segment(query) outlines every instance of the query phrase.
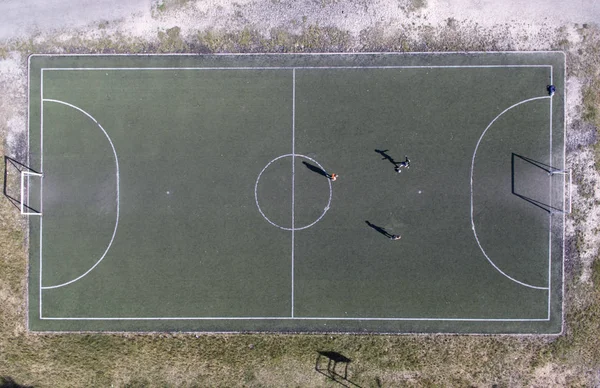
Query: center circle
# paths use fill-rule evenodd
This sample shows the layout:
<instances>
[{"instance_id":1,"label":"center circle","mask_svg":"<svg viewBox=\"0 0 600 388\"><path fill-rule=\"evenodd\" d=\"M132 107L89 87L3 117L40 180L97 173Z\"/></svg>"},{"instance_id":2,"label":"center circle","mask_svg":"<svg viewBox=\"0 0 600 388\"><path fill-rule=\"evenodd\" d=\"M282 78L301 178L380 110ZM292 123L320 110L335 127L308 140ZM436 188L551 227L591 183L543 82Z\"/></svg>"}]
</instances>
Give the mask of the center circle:
<instances>
[{"instance_id":1,"label":"center circle","mask_svg":"<svg viewBox=\"0 0 600 388\"><path fill-rule=\"evenodd\" d=\"M325 169L315 160L307 156L298 154L286 154L277 157L269 162L258 175L255 185L255 200L257 208L264 219L272 225L283 230L295 231L309 228L321 220L330 208L332 196L332 188L331 181L324 176L323 178L327 179L329 187L329 196L327 204L323 210L322 214L317 219L311 223L297 228L294 223L294 213L292 210L292 227L285 227L274 222L265 215L259 203L258 192L258 188L261 177L266 170L275 162L284 158L294 158L296 157L305 159L317 165L325 175ZM294 189L294 174L292 174L292 192ZM292 195L292 209L294 206ZM292 163L294 163L294 159L292 159Z\"/></svg>"}]
</instances>

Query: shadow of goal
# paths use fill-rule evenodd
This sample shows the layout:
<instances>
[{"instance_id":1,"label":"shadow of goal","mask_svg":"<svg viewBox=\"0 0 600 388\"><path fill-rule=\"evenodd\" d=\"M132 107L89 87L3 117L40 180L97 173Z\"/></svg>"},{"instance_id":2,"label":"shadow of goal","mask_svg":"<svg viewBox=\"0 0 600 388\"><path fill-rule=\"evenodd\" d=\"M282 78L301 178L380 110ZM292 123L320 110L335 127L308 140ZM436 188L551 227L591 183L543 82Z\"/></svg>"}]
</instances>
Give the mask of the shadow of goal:
<instances>
[{"instance_id":1,"label":"shadow of goal","mask_svg":"<svg viewBox=\"0 0 600 388\"><path fill-rule=\"evenodd\" d=\"M318 372L326 376L329 380L345 387L356 387L361 388L361 387L348 379L348 365L352 360L337 352L331 351L317 351L318 355L316 360L315 369Z\"/></svg>"},{"instance_id":2,"label":"shadow of goal","mask_svg":"<svg viewBox=\"0 0 600 388\"><path fill-rule=\"evenodd\" d=\"M511 160L511 186L512 194L551 214L557 213L564 214L570 214L572 210L571 190L572 184L572 177L571 170L560 169L541 162L518 154L512 153ZM568 192L568 196L564 195Z\"/></svg>"},{"instance_id":3,"label":"shadow of goal","mask_svg":"<svg viewBox=\"0 0 600 388\"><path fill-rule=\"evenodd\" d=\"M3 194L13 205L19 209L21 214L26 215L34 215L41 216L41 196L40 191L43 174L24 164L8 156L4 156L4 171Z\"/></svg>"}]
</instances>

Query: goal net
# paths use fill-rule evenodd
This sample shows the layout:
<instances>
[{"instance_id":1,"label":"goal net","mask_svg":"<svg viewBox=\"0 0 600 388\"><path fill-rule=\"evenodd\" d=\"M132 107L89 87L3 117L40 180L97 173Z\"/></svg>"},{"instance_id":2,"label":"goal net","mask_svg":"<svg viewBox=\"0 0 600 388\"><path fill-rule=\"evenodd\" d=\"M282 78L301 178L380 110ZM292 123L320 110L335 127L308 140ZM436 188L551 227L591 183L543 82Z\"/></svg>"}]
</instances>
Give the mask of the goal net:
<instances>
[{"instance_id":1,"label":"goal net","mask_svg":"<svg viewBox=\"0 0 600 388\"><path fill-rule=\"evenodd\" d=\"M26 215L41 215L41 198L40 191L43 174L22 163L5 155L4 160L4 171L3 194L13 205L19 209L21 214Z\"/></svg>"}]
</instances>

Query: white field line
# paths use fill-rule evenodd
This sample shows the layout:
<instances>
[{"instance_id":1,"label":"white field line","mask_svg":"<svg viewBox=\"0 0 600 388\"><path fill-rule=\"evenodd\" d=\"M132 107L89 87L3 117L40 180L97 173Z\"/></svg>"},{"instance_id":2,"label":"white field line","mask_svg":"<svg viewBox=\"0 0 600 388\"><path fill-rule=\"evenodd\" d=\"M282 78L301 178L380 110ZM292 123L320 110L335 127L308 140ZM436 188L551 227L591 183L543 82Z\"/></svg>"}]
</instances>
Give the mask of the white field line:
<instances>
[{"instance_id":1,"label":"white field line","mask_svg":"<svg viewBox=\"0 0 600 388\"><path fill-rule=\"evenodd\" d=\"M28 217L26 223L26 233L27 254L26 277L27 281L25 283L26 306L25 310L26 326L29 330L29 321L30 323L29 310L30 305L29 296L29 288L30 270L29 268L31 263L30 256L30 222ZM29 57L27 63L28 72L27 73L27 143L27 157L26 155L27 166L31 166L30 161L30 127L31 123L30 118L31 104L30 106L31 83L31 57Z\"/></svg>"},{"instance_id":2,"label":"white field line","mask_svg":"<svg viewBox=\"0 0 600 388\"><path fill-rule=\"evenodd\" d=\"M328 203L324 209L323 213L312 223L298 228L294 227L295 228L284 227L277 224L269 219L264 213L261 208L259 204L258 197L258 185L261 177L264 172L271 164L280 159L287 157L292 157L292 154L285 154L277 157L272 160L263 168L259 174L255 183L255 187L254 191L255 197L255 202L258 209L263 218L272 225L283 230L289 230L287 231L297 230L301 230L306 229L311 227L321 220L330 208L332 197L332 187L331 180L328 179L329 187L329 196ZM312 158L301 154L295 154L296 157L301 157L311 161L317 165L321 170L326 171L321 164Z\"/></svg>"},{"instance_id":3,"label":"white field line","mask_svg":"<svg viewBox=\"0 0 600 388\"><path fill-rule=\"evenodd\" d=\"M349 317L124 317L120 318L108 317L44 317L43 320L103 320L112 321L121 320L125 321L140 320L144 321L151 320L312 320L321 321L326 320L349 321L448 321L481 322L545 322L549 319L543 318L522 319L516 318L513 319L509 318L505 319L501 318L399 318L357 317L353 318Z\"/></svg>"},{"instance_id":4,"label":"white field line","mask_svg":"<svg viewBox=\"0 0 600 388\"><path fill-rule=\"evenodd\" d=\"M552 231L552 211L548 215L549 219L548 238L549 244L548 251L549 249L548 266L548 304L547 308L548 314L547 316L550 320L551 312L551 296L552 292L551 288L552 280ZM553 140L552 136L553 122L553 94L549 99L549 165L553 167ZM550 205L553 205L552 187L553 183L552 175L550 175L549 184L549 197ZM550 85L553 85L553 66L550 69ZM563 211L565 210L563 205ZM564 176L563 181L564 183Z\"/></svg>"},{"instance_id":5,"label":"white field line","mask_svg":"<svg viewBox=\"0 0 600 388\"><path fill-rule=\"evenodd\" d=\"M43 145L44 133L43 128L44 116L43 118L44 106L43 88L44 84L44 71L41 69L40 94L40 111L41 109L40 118L40 172L44 173L43 160L44 150ZM39 256L39 317L42 318L42 282L43 262L42 258L43 246L43 217L40 217ZM40 211L43 212L43 179L40 183Z\"/></svg>"},{"instance_id":6,"label":"white field line","mask_svg":"<svg viewBox=\"0 0 600 388\"><path fill-rule=\"evenodd\" d=\"M114 229L109 243L101 257L93 266L80 276L67 282L58 285L42 287L42 289L53 289L65 286L75 282L86 276L88 274L103 260L110 249L114 240L117 230L119 221L120 209L120 185L119 178L120 180L118 157L113 143L109 135L97 120L83 109L69 103L63 101L51 99L44 99L45 102L52 102L62 104L68 106L77 110L89 117L103 132L110 144L115 158L116 170L116 219Z\"/></svg>"},{"instance_id":7,"label":"white field line","mask_svg":"<svg viewBox=\"0 0 600 388\"><path fill-rule=\"evenodd\" d=\"M517 280L503 272L489 257L481 245L476 232L473 214L473 177L476 154L479 146L483 138L488 130L498 118L500 118L503 114L517 106L531 101L550 98L550 96L543 96L539 97L536 97L524 100L513 105L503 111L491 121L483 132L478 141L474 150L472 159L470 179L470 192L471 200L470 213L472 230L477 243L481 251L491 265L501 274L514 282L523 286L535 289L546 290L549 292L549 287L534 286Z\"/></svg>"},{"instance_id":8,"label":"white field line","mask_svg":"<svg viewBox=\"0 0 600 388\"><path fill-rule=\"evenodd\" d=\"M317 70L321 69L330 70L341 69L339 70L350 69L354 69L358 70L367 69L447 69L470 68L548 68L552 65L459 65L405 66L397 66L391 65L389 66L281 66L263 67L265 66L255 67L248 66L242 67L129 67L125 68L111 67L56 68L43 68L43 70L50 71L117 71L121 70L126 71L159 70L294 70Z\"/></svg>"},{"instance_id":9,"label":"white field line","mask_svg":"<svg viewBox=\"0 0 600 388\"><path fill-rule=\"evenodd\" d=\"M566 105L566 87L567 83L566 74L567 65L566 60L566 56L563 52L563 95L562 93L563 99L563 170L566 170L566 120L567 116ZM563 216L562 255L562 284L561 282L562 289L561 293L562 297L561 320L561 335L564 330L565 292L565 249L566 227L566 215L563 211ZM563 209L565 204L565 200L563 195ZM568 189L571 190L571 184Z\"/></svg>"},{"instance_id":10,"label":"white field line","mask_svg":"<svg viewBox=\"0 0 600 388\"><path fill-rule=\"evenodd\" d=\"M30 57L75 57L79 56L108 57L117 56L150 57L173 56L201 57L222 56L238 56L242 57L249 56L292 56L296 55L301 56L353 56L376 55L389 56L440 55L459 54L463 55L480 54L511 54L515 55L549 53L562 54L566 61L566 56L563 51L549 50L542 50L538 51L531 50L527 51L449 51L411 52L351 52L329 53L216 53L210 54L188 53L152 53L144 54L140 53L122 54L35 54L31 54Z\"/></svg>"},{"instance_id":11,"label":"white field line","mask_svg":"<svg viewBox=\"0 0 600 388\"><path fill-rule=\"evenodd\" d=\"M295 97L296 89L296 71L294 68L292 71L292 200L291 198L292 211L291 216L292 220L291 227L292 227L291 234L292 239L291 256L291 317L294 317L294 274L295 270L294 263L295 258L294 254L295 244L295 155L295 105L296 95Z\"/></svg>"},{"instance_id":12,"label":"white field line","mask_svg":"<svg viewBox=\"0 0 600 388\"><path fill-rule=\"evenodd\" d=\"M503 322L523 322L548 321L549 317L546 319L505 319L467 318L369 318L361 317L357 318L343 317L228 317L149 317L95 318L91 317L85 318L70 318L46 317L42 318L41 313L41 288L40 291L40 318L47 320L355 320L359 321L368 320L397 321L459 321L492 322L496 321ZM108 68L45 68L42 70L257 70L310 69L368 69L366 68L385 69L394 68L399 69L424 68L422 69L439 68L503 68L522 67L533 68L552 67L548 65L476 65L474 66L360 66L318 67L240 67L234 68L230 67L196 68L198 67L188 68ZM359 53L362 54L403 55L426 54L452 54L448 52L440 52L418 53L414 52L412 53ZM29 57L36 56L107 56L100 54L61 54L57 55L47 54L35 54ZM358 53L324 53L318 54L300 54L302 55L357 55ZM251 56L256 54L216 54L224 56ZM130 55L139 56L150 56L145 54L116 54L113 56L126 56ZM536 51L530 53L558 53L554 51ZM173 54L152 54L151 56L169 56ZM527 52L503 52L511 54L521 54ZM40 287L41 285L41 253L40 255ZM198 56L198 54L179 54L177 55ZM473 53L502 53L500 52L470 52ZM279 54L282 55L298 55L296 54ZM257 54L259 55L272 55L274 54ZM45 287L46 288L53 288L59 286ZM296 155L294 149L292 155ZM564 255L564 243L563 245L563 257ZM539 287L530 286L534 289ZM539 97L533 99L543 98L547 97ZM566 123L564 130L566 134ZM47 100L51 101L60 102L55 100ZM292 232L296 228L292 227ZM563 239L564 237L564 227L563 229ZM564 279L564 269L563 271L563 281ZM94 268L99 262L90 269Z\"/></svg>"}]
</instances>

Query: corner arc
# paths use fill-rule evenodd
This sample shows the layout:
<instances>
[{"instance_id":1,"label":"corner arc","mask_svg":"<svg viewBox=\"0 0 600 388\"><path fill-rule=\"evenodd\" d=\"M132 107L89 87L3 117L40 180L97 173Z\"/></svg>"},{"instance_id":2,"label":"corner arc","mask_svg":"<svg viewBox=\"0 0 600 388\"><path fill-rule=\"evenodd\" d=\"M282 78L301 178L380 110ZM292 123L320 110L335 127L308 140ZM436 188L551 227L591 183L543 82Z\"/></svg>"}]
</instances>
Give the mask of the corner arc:
<instances>
[{"instance_id":1,"label":"corner arc","mask_svg":"<svg viewBox=\"0 0 600 388\"><path fill-rule=\"evenodd\" d=\"M113 143L110 137L106 131L96 119L87 112L80 108L72 104L60 100L50 99L43 99L42 102L53 102L67 106L77 110L85 115L89 118L100 128L107 139L110 145L114 155L116 167L116 219L114 229L109 244L100 258L93 266L84 273L76 278L60 284L51 286L42 286L41 289L53 289L62 287L73 283L81 279L87 275L104 259L111 247L115 237L118 227L120 211L120 179L118 157Z\"/></svg>"},{"instance_id":2,"label":"corner arc","mask_svg":"<svg viewBox=\"0 0 600 388\"><path fill-rule=\"evenodd\" d=\"M532 285L518 280L510 276L501 270L489 257L483 248L478 238L474 221L473 212L473 177L475 160L478 148L481 142L488 130L494 123L497 120L508 111L522 104L536 100L545 99L551 99L551 96L541 96L527 99L514 104L503 111L494 118L488 125L482 133L473 152L470 175L470 217L472 229L477 244L484 256L493 267L502 275L512 281L522 286L534 289L549 290L549 286L545 287Z\"/></svg>"}]
</instances>

